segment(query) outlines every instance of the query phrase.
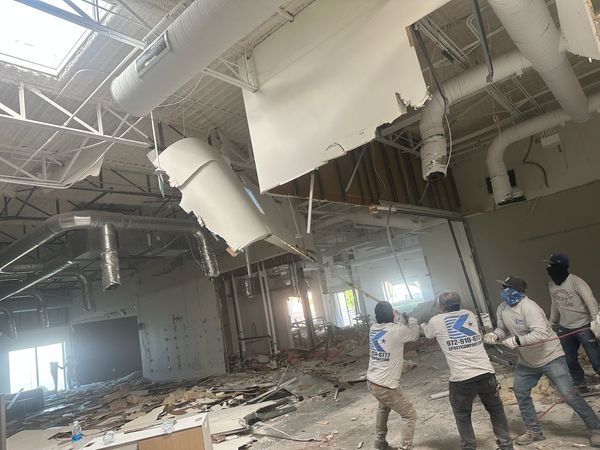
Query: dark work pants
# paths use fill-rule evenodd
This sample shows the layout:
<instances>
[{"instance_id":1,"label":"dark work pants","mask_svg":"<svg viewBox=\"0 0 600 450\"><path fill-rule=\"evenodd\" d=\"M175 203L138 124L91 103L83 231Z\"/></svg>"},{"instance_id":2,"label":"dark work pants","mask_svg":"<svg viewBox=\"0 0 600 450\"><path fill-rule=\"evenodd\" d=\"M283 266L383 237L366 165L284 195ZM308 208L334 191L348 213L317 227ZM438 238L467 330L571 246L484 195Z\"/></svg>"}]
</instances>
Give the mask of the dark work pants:
<instances>
[{"instance_id":1,"label":"dark work pants","mask_svg":"<svg viewBox=\"0 0 600 450\"><path fill-rule=\"evenodd\" d=\"M561 342L565 355L570 374L576 386L581 386L586 384L584 372L578 360L578 353L580 345L582 345L590 361L595 372L600 375L600 346L598 341L590 329L562 338ZM575 331L574 329L568 329L561 326L558 332L558 337ZM584 328L589 327L587 324Z\"/></svg>"},{"instance_id":2,"label":"dark work pants","mask_svg":"<svg viewBox=\"0 0 600 450\"><path fill-rule=\"evenodd\" d=\"M509 434L508 425L502 403L498 393L498 385L494 374L485 374L463 381L449 383L449 397L460 436L462 450L476 450L476 441L471 419L473 402L478 395L489 414L498 445L501 450L508 450L513 449L512 441Z\"/></svg>"}]
</instances>

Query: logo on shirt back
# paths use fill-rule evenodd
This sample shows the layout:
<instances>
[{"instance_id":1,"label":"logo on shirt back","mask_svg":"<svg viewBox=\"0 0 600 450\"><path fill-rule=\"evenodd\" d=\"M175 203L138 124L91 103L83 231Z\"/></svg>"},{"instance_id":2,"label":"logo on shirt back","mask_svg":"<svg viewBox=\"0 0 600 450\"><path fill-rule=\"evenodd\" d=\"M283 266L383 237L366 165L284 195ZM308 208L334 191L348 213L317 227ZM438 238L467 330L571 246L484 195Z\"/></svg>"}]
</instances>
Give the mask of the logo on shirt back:
<instances>
[{"instance_id":1,"label":"logo on shirt back","mask_svg":"<svg viewBox=\"0 0 600 450\"><path fill-rule=\"evenodd\" d=\"M448 332L449 338L446 342L449 351L463 350L481 345L481 336L475 331L468 327L475 326L471 322L467 313L463 315L445 317L444 321Z\"/></svg>"},{"instance_id":2,"label":"logo on shirt back","mask_svg":"<svg viewBox=\"0 0 600 450\"><path fill-rule=\"evenodd\" d=\"M469 314L463 314L465 315L447 317L444 319L449 335L450 339L459 339L473 336L477 334L472 330L464 326L469 318Z\"/></svg>"},{"instance_id":3,"label":"logo on shirt back","mask_svg":"<svg viewBox=\"0 0 600 450\"><path fill-rule=\"evenodd\" d=\"M381 344L386 342L385 337L387 330L371 330L369 338L370 355L372 359L379 361L389 361L390 357L390 353L386 352Z\"/></svg>"}]
</instances>

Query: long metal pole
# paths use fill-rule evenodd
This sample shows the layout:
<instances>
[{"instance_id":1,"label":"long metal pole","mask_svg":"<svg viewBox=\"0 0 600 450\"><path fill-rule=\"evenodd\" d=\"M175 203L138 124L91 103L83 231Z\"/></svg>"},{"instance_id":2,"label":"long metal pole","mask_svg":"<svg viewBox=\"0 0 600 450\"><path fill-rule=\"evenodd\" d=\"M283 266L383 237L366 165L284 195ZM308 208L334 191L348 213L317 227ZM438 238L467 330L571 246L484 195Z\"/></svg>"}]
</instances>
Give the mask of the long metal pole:
<instances>
[{"instance_id":1,"label":"long metal pole","mask_svg":"<svg viewBox=\"0 0 600 450\"><path fill-rule=\"evenodd\" d=\"M456 235L453 226L452 221L448 219L447 221L453 240L460 263L467 283L470 294L471 295L478 319L482 332L485 330L483 322L481 315L481 311L471 282L467 271Z\"/></svg>"},{"instance_id":2,"label":"long metal pole","mask_svg":"<svg viewBox=\"0 0 600 450\"><path fill-rule=\"evenodd\" d=\"M269 288L268 279L267 273L265 267L264 262L259 263L262 267L262 275L264 280L267 299L267 303L270 321L271 327L271 332L273 340L273 344L274 352L277 353L278 351L277 336L275 326L273 311L272 301Z\"/></svg>"},{"instance_id":3,"label":"long metal pole","mask_svg":"<svg viewBox=\"0 0 600 450\"><path fill-rule=\"evenodd\" d=\"M267 301L266 291L263 278L261 274L260 266L261 265L257 264L257 276L260 284L261 292L261 296L263 301L263 305L265 317L265 321L268 335L271 336L270 347L270 352L272 356L274 353L273 343L273 339L268 310Z\"/></svg>"},{"instance_id":4,"label":"long metal pole","mask_svg":"<svg viewBox=\"0 0 600 450\"><path fill-rule=\"evenodd\" d=\"M246 350L244 339L244 334L242 320L240 311L239 306L239 300L237 292L236 281L234 276L232 272L231 277L231 282L234 305L238 330L238 340L240 344L240 349L241 353L240 358L243 361Z\"/></svg>"}]
</instances>

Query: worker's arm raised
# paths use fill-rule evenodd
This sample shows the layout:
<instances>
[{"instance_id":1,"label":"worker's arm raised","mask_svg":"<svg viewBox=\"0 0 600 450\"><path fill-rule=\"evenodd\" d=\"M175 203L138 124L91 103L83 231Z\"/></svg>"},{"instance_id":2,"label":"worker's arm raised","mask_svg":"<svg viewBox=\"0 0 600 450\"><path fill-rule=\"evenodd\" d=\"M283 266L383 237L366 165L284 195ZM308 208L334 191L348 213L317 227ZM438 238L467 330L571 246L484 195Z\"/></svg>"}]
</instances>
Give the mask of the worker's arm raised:
<instances>
[{"instance_id":1,"label":"worker's arm raised","mask_svg":"<svg viewBox=\"0 0 600 450\"><path fill-rule=\"evenodd\" d=\"M408 342L415 341L419 338L420 330L417 319L410 317L406 324L399 324L400 328L400 334L399 332L400 340L403 343Z\"/></svg>"},{"instance_id":2,"label":"worker's arm raised","mask_svg":"<svg viewBox=\"0 0 600 450\"><path fill-rule=\"evenodd\" d=\"M435 325L431 323L431 319L429 322L421 324L420 328L426 338L431 339L433 339L436 335L436 330Z\"/></svg>"}]
</instances>

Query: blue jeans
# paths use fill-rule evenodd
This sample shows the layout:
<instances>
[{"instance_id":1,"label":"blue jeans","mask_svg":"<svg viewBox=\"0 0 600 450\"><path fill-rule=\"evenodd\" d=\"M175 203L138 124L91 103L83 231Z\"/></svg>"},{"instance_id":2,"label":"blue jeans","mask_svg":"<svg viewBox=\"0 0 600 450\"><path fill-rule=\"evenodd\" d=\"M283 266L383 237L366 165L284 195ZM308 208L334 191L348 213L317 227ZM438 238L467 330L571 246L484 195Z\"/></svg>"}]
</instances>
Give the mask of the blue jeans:
<instances>
[{"instance_id":1,"label":"blue jeans","mask_svg":"<svg viewBox=\"0 0 600 450\"><path fill-rule=\"evenodd\" d=\"M561 339L561 343L565 354L568 367L575 385L580 386L586 384L584 373L578 359L578 352L580 345L582 345L592 365L595 372L600 375L600 344L590 329L566 337ZM558 331L558 337L575 330L560 327Z\"/></svg>"},{"instance_id":2,"label":"blue jeans","mask_svg":"<svg viewBox=\"0 0 600 450\"><path fill-rule=\"evenodd\" d=\"M535 432L541 432L541 427L537 419L537 415L531 395L531 391L543 374L546 376L558 391L561 397L565 396L569 393L565 401L580 417L585 424L588 430L600 430L600 421L594 411L578 392L575 388L569 372L565 357L562 356L541 367L533 368L518 364L515 369L514 385L513 389L518 402L523 421L528 428Z\"/></svg>"}]
</instances>

